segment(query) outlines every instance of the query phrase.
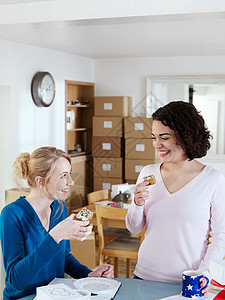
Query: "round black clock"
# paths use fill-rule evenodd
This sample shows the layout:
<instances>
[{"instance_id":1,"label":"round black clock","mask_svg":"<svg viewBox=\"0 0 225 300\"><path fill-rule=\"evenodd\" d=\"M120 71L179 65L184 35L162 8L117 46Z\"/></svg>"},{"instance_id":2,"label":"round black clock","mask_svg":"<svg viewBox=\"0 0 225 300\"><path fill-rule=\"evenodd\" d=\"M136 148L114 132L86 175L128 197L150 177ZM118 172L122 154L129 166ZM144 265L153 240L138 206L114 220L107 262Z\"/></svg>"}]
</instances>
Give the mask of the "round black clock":
<instances>
[{"instance_id":1,"label":"round black clock","mask_svg":"<svg viewBox=\"0 0 225 300\"><path fill-rule=\"evenodd\" d=\"M31 92L33 100L36 105L40 107L47 107L51 105L54 99L55 95L55 84L54 80L52 76L49 72L37 72L34 76L32 80L31 87Z\"/></svg>"}]
</instances>

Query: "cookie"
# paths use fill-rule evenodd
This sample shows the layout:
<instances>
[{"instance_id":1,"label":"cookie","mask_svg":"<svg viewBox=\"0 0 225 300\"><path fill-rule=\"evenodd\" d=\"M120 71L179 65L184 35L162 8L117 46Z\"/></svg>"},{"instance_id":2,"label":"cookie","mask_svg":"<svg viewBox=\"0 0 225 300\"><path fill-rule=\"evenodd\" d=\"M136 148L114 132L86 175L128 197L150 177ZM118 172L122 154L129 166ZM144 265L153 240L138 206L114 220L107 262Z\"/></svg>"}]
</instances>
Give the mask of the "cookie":
<instances>
[{"instance_id":1,"label":"cookie","mask_svg":"<svg viewBox=\"0 0 225 300\"><path fill-rule=\"evenodd\" d=\"M145 176L143 179L144 181L148 181L150 186L151 185L152 185L156 183L156 180L154 175L147 175L149 176Z\"/></svg>"},{"instance_id":2,"label":"cookie","mask_svg":"<svg viewBox=\"0 0 225 300\"><path fill-rule=\"evenodd\" d=\"M89 210L85 207L80 211L79 212L76 216L76 220L77 219L81 221L85 221L90 220L93 216L93 212Z\"/></svg>"}]
</instances>

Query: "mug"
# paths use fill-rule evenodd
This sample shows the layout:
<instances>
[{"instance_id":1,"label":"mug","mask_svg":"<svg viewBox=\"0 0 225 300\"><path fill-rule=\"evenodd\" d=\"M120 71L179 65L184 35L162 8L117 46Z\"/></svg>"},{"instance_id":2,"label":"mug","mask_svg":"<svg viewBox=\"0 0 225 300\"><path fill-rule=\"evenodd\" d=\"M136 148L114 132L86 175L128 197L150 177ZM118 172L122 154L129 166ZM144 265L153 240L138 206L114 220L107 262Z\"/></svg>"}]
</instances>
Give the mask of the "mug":
<instances>
[{"instance_id":1,"label":"mug","mask_svg":"<svg viewBox=\"0 0 225 300\"><path fill-rule=\"evenodd\" d=\"M188 270L183 272L182 289L182 296L190 298L198 298L203 297L203 295L201 291L208 285L209 281L209 279L200 272L193 270ZM205 285L206 286L200 287L200 285L203 277L204 278L205 278L207 282Z\"/></svg>"},{"instance_id":2,"label":"mug","mask_svg":"<svg viewBox=\"0 0 225 300\"><path fill-rule=\"evenodd\" d=\"M80 105L81 104L79 100L75 100L74 104L76 105Z\"/></svg>"}]
</instances>

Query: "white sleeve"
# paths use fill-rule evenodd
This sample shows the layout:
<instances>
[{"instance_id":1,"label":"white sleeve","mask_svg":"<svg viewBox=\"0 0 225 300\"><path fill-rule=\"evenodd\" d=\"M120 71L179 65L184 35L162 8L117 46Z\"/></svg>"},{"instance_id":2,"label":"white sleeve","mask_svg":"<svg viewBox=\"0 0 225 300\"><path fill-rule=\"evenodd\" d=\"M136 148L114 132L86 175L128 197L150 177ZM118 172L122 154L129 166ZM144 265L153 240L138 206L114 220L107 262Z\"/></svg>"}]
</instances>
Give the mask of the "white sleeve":
<instances>
[{"instance_id":1,"label":"white sleeve","mask_svg":"<svg viewBox=\"0 0 225 300\"><path fill-rule=\"evenodd\" d=\"M211 201L211 216L210 221L209 244L204 258L201 262L199 266L198 270L202 271L204 275L209 276L210 272L210 261L213 260L223 259L225 255L225 178L221 173L216 184L215 191L213 197Z\"/></svg>"},{"instance_id":2,"label":"white sleeve","mask_svg":"<svg viewBox=\"0 0 225 300\"><path fill-rule=\"evenodd\" d=\"M127 228L131 233L136 234L140 232L144 229L146 225L145 218L144 209L144 205L142 206L137 206L134 201L133 199L130 208L129 206L128 212L126 216L126 224ZM137 184L143 181L143 168L140 173L137 180L136 184Z\"/></svg>"}]
</instances>

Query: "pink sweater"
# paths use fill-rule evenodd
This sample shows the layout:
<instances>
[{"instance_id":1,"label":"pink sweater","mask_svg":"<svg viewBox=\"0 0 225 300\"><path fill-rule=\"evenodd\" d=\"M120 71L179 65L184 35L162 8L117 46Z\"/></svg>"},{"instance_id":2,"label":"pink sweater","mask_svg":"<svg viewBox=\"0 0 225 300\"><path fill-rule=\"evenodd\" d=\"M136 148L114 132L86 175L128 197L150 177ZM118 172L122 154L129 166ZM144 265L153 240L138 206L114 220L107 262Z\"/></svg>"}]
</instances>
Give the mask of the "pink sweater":
<instances>
[{"instance_id":1,"label":"pink sweater","mask_svg":"<svg viewBox=\"0 0 225 300\"><path fill-rule=\"evenodd\" d=\"M141 231L147 226L144 240L139 250L138 262L134 273L142 279L175 283L180 283L182 278L182 273L184 270L197 269L202 271L204 275L209 276L209 270L210 260L223 258L225 254L225 178L220 172L209 166L206 166L199 175L177 192L172 194L168 192L163 182L160 172L160 164L145 166L140 173L137 183L142 182L144 176L154 174L156 179L156 184L149 187L150 195L144 206L138 206L133 202L130 207L126 219L126 224L128 229L133 233L137 233ZM210 233L210 243L207 247L207 240L209 232Z\"/></svg>"}]
</instances>

